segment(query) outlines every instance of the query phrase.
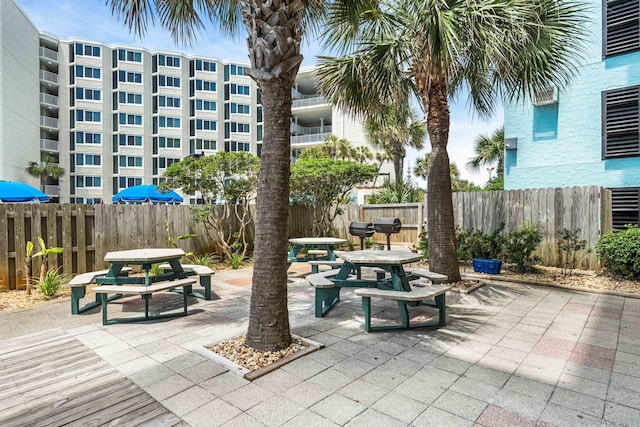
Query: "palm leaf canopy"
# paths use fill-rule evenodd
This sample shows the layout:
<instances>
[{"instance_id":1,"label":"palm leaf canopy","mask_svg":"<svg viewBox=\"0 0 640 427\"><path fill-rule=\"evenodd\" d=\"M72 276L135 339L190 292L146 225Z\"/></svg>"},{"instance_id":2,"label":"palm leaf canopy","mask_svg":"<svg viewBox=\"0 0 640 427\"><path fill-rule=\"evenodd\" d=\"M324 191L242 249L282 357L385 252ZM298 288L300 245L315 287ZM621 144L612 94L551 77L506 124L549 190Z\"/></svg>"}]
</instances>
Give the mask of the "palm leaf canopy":
<instances>
[{"instance_id":1,"label":"palm leaf canopy","mask_svg":"<svg viewBox=\"0 0 640 427\"><path fill-rule=\"evenodd\" d=\"M411 94L425 93L435 77L445 77L450 100L465 88L469 93L469 102L481 116L488 116L501 100L518 100L549 84L564 88L575 73L575 62L581 59L585 28L585 7L576 2L560 0L403 0L395 2L371 0L366 7L361 5L345 17L340 1L331 7L324 36L326 44L347 55L339 58L322 57L318 84L336 105L356 115L406 99Z\"/></svg>"}]
</instances>

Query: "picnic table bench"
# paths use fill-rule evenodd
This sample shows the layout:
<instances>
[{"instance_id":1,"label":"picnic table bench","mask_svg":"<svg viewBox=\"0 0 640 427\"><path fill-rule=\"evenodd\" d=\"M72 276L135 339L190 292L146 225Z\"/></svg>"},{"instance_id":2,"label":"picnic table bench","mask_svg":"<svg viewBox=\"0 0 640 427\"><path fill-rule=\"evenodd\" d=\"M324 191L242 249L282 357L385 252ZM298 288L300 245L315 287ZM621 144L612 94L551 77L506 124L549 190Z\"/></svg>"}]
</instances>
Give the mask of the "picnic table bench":
<instances>
[{"instance_id":1,"label":"picnic table bench","mask_svg":"<svg viewBox=\"0 0 640 427\"><path fill-rule=\"evenodd\" d=\"M185 316L188 314L188 296L191 291L192 285L196 283L196 278L187 278L178 280L158 282L148 285L102 285L92 289L96 294L100 296L102 308L102 315L103 325L115 323L121 323L162 318ZM139 295L145 302L145 313L144 317L124 318L109 321L107 317L107 309L109 300L108 293L115 293L121 295ZM174 289L182 287L183 300L183 312L179 313L171 313L149 316L149 306L148 301L153 293Z\"/></svg>"},{"instance_id":2,"label":"picnic table bench","mask_svg":"<svg viewBox=\"0 0 640 427\"><path fill-rule=\"evenodd\" d=\"M436 326L445 326L447 321L446 318L446 293L451 287L443 285L432 285L426 287L418 288L414 288L409 291L404 291L369 288L361 288L354 291L355 295L362 297L362 304L365 317L365 332L383 331L397 329L409 329L421 327ZM402 325L371 326L371 299L372 297L397 301L400 313ZM438 308L439 312L439 317L437 322L425 322L411 325L408 309L409 305L415 306L420 305L426 305ZM434 303L425 302L432 299Z\"/></svg>"},{"instance_id":3,"label":"picnic table bench","mask_svg":"<svg viewBox=\"0 0 640 427\"><path fill-rule=\"evenodd\" d=\"M206 300L211 300L211 276L216 272L206 265L186 264L181 264L181 266L185 271L194 273L195 275L199 276L199 283L204 289L204 295L197 292L191 292L191 296ZM158 266L165 272L169 272L172 271L172 266L168 263L163 263Z\"/></svg>"},{"instance_id":4,"label":"picnic table bench","mask_svg":"<svg viewBox=\"0 0 640 427\"><path fill-rule=\"evenodd\" d=\"M74 315L78 314L100 305L101 304L99 295L96 294L95 302L88 303L82 307L79 306L80 299L84 298L86 294L86 287L92 284L96 283L96 279L97 277L106 275L109 271L108 269L104 270L94 271L79 274L73 277L68 284L71 289L71 314ZM129 267L125 267L120 271L119 275L123 276L127 276L132 269ZM116 296L111 298L114 299L118 297Z\"/></svg>"}]
</instances>

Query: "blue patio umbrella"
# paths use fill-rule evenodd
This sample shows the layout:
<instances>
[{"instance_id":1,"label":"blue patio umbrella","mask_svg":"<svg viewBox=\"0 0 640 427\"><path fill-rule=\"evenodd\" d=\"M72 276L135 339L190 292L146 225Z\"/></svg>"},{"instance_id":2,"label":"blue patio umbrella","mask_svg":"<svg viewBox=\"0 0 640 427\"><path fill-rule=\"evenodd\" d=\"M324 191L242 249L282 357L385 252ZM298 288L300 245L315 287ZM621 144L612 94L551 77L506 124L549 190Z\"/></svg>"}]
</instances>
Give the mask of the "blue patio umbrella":
<instances>
[{"instance_id":1,"label":"blue patio umbrella","mask_svg":"<svg viewBox=\"0 0 640 427\"><path fill-rule=\"evenodd\" d=\"M49 200L48 196L37 189L24 183L0 180L0 202L7 203L36 202L46 202Z\"/></svg>"},{"instance_id":2,"label":"blue patio umbrella","mask_svg":"<svg viewBox=\"0 0 640 427\"><path fill-rule=\"evenodd\" d=\"M184 199L174 191L170 191L165 193L160 192L154 185L139 185L126 188L112 197L112 203L143 203L147 202L154 203L181 203Z\"/></svg>"}]
</instances>

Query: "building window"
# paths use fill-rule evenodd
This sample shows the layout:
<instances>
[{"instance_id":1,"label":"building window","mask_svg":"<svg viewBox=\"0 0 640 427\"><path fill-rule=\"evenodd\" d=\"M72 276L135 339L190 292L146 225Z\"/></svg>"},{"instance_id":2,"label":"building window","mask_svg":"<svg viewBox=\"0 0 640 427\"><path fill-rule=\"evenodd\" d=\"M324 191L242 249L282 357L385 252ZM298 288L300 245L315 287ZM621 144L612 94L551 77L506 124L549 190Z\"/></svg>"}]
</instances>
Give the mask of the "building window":
<instances>
[{"instance_id":1,"label":"building window","mask_svg":"<svg viewBox=\"0 0 640 427\"><path fill-rule=\"evenodd\" d=\"M250 150L250 143L246 142L230 141L225 141L225 151L227 152L231 152L244 151L249 152Z\"/></svg>"},{"instance_id":2,"label":"building window","mask_svg":"<svg viewBox=\"0 0 640 427\"><path fill-rule=\"evenodd\" d=\"M121 189L139 185L142 185L142 178L136 177L119 177L118 182L120 190Z\"/></svg>"},{"instance_id":3,"label":"building window","mask_svg":"<svg viewBox=\"0 0 640 427\"><path fill-rule=\"evenodd\" d=\"M216 90L216 82L197 79L195 82L196 90L203 91L208 91L215 92Z\"/></svg>"},{"instance_id":4,"label":"building window","mask_svg":"<svg viewBox=\"0 0 640 427\"><path fill-rule=\"evenodd\" d=\"M124 125L136 125L141 126L142 124L142 115L119 113L119 124Z\"/></svg>"},{"instance_id":5,"label":"building window","mask_svg":"<svg viewBox=\"0 0 640 427\"><path fill-rule=\"evenodd\" d=\"M158 84L162 87L174 87L179 88L180 86L180 78L178 77L173 77L169 76L159 75Z\"/></svg>"},{"instance_id":6,"label":"building window","mask_svg":"<svg viewBox=\"0 0 640 427\"><path fill-rule=\"evenodd\" d=\"M85 154L78 153L76 156L76 166L101 166L101 156L92 154Z\"/></svg>"},{"instance_id":7,"label":"building window","mask_svg":"<svg viewBox=\"0 0 640 427\"><path fill-rule=\"evenodd\" d=\"M162 107L180 108L181 104L181 102L180 98L164 96L159 96L159 106Z\"/></svg>"},{"instance_id":8,"label":"building window","mask_svg":"<svg viewBox=\"0 0 640 427\"><path fill-rule=\"evenodd\" d=\"M141 135L132 135L120 134L118 140L119 138L119 146L141 147L142 145L142 141L143 139Z\"/></svg>"},{"instance_id":9,"label":"building window","mask_svg":"<svg viewBox=\"0 0 640 427\"><path fill-rule=\"evenodd\" d=\"M632 52L640 50L640 0L606 0L604 3L605 12L603 14L604 23L603 46L603 56L606 57Z\"/></svg>"},{"instance_id":10,"label":"building window","mask_svg":"<svg viewBox=\"0 0 640 427\"><path fill-rule=\"evenodd\" d=\"M180 128L180 118L168 117L163 116L159 116L159 127L164 128Z\"/></svg>"},{"instance_id":11,"label":"building window","mask_svg":"<svg viewBox=\"0 0 640 427\"><path fill-rule=\"evenodd\" d=\"M201 60L195 60L196 64L195 66L196 70L201 71L203 71L216 72L216 63L214 62L205 61Z\"/></svg>"},{"instance_id":12,"label":"building window","mask_svg":"<svg viewBox=\"0 0 640 427\"><path fill-rule=\"evenodd\" d=\"M211 111L216 111L217 107L217 105L215 101L196 100L196 110Z\"/></svg>"},{"instance_id":13,"label":"building window","mask_svg":"<svg viewBox=\"0 0 640 427\"><path fill-rule=\"evenodd\" d=\"M101 48L98 46L94 46L82 43L75 43L75 54L81 56L86 56L101 57Z\"/></svg>"},{"instance_id":14,"label":"building window","mask_svg":"<svg viewBox=\"0 0 640 427\"><path fill-rule=\"evenodd\" d=\"M250 89L248 85L243 85L231 84L230 87L231 94L238 95L250 95Z\"/></svg>"},{"instance_id":15,"label":"building window","mask_svg":"<svg viewBox=\"0 0 640 427\"><path fill-rule=\"evenodd\" d=\"M101 144L101 133L79 132L75 132L75 144L94 144L98 145Z\"/></svg>"},{"instance_id":16,"label":"building window","mask_svg":"<svg viewBox=\"0 0 640 427\"><path fill-rule=\"evenodd\" d=\"M75 67L75 73L76 77L81 78L87 78L100 79L101 73L100 68L77 65Z\"/></svg>"},{"instance_id":17,"label":"building window","mask_svg":"<svg viewBox=\"0 0 640 427\"><path fill-rule=\"evenodd\" d=\"M244 114L246 115L250 114L250 105L244 104L231 103L230 106L231 113L238 114Z\"/></svg>"},{"instance_id":18,"label":"building window","mask_svg":"<svg viewBox=\"0 0 640 427\"><path fill-rule=\"evenodd\" d=\"M124 61L141 63L142 61L142 56L141 52L130 51L123 49L118 49L118 58L120 61Z\"/></svg>"},{"instance_id":19,"label":"building window","mask_svg":"<svg viewBox=\"0 0 640 427\"><path fill-rule=\"evenodd\" d=\"M173 67L179 68L180 66L180 58L166 55L158 55L158 63L160 66Z\"/></svg>"},{"instance_id":20,"label":"building window","mask_svg":"<svg viewBox=\"0 0 640 427\"><path fill-rule=\"evenodd\" d=\"M142 94L134 93L123 92L119 92L119 102L122 104L129 104L142 105L142 98L143 100Z\"/></svg>"},{"instance_id":21,"label":"building window","mask_svg":"<svg viewBox=\"0 0 640 427\"><path fill-rule=\"evenodd\" d=\"M242 123L231 122L231 132L242 133L250 133L250 124Z\"/></svg>"},{"instance_id":22,"label":"building window","mask_svg":"<svg viewBox=\"0 0 640 427\"><path fill-rule=\"evenodd\" d=\"M101 100L101 90L76 87L75 94L77 100L95 100L97 101Z\"/></svg>"},{"instance_id":23,"label":"building window","mask_svg":"<svg viewBox=\"0 0 640 427\"><path fill-rule=\"evenodd\" d=\"M625 225L629 224L636 225L640 225L640 187L625 187L621 188L610 188L612 195L612 213L613 227L619 229L624 229Z\"/></svg>"},{"instance_id":24,"label":"building window","mask_svg":"<svg viewBox=\"0 0 640 427\"><path fill-rule=\"evenodd\" d=\"M80 110L76 110L76 121L79 122L101 122L101 113L96 111L92 111L82 110L78 109Z\"/></svg>"},{"instance_id":25,"label":"building window","mask_svg":"<svg viewBox=\"0 0 640 427\"><path fill-rule=\"evenodd\" d=\"M159 157L158 162L159 168L161 169L165 169L169 167L172 164L180 161L180 159L176 158L171 158Z\"/></svg>"},{"instance_id":26,"label":"building window","mask_svg":"<svg viewBox=\"0 0 640 427\"><path fill-rule=\"evenodd\" d=\"M196 122L196 129L201 130L217 130L217 122L208 120L197 119Z\"/></svg>"},{"instance_id":27,"label":"building window","mask_svg":"<svg viewBox=\"0 0 640 427\"><path fill-rule=\"evenodd\" d=\"M243 66L235 65L230 65L230 74L233 75L243 76L247 75L247 68Z\"/></svg>"},{"instance_id":28,"label":"building window","mask_svg":"<svg viewBox=\"0 0 640 427\"><path fill-rule=\"evenodd\" d=\"M215 140L200 139L196 139L195 144L195 149L198 150L216 150L217 148L217 144Z\"/></svg>"},{"instance_id":29,"label":"building window","mask_svg":"<svg viewBox=\"0 0 640 427\"><path fill-rule=\"evenodd\" d=\"M602 99L603 111L602 120L603 144L602 153L603 159L609 159L625 157L633 157L640 156L640 133L638 128L640 117L640 104L639 100L640 92L640 86L623 88L607 91L602 93Z\"/></svg>"},{"instance_id":30,"label":"building window","mask_svg":"<svg viewBox=\"0 0 640 427\"><path fill-rule=\"evenodd\" d=\"M162 148L170 148L179 149L181 146L181 142L180 138L163 137L159 137L159 147Z\"/></svg>"},{"instance_id":31,"label":"building window","mask_svg":"<svg viewBox=\"0 0 640 427\"><path fill-rule=\"evenodd\" d=\"M141 168L143 164L143 158L139 156L119 156L119 166L122 167L132 167Z\"/></svg>"},{"instance_id":32,"label":"building window","mask_svg":"<svg viewBox=\"0 0 640 427\"><path fill-rule=\"evenodd\" d=\"M120 82L133 83L142 84L142 75L141 73L133 72L128 72L123 70L119 70L118 73L118 79Z\"/></svg>"},{"instance_id":33,"label":"building window","mask_svg":"<svg viewBox=\"0 0 640 427\"><path fill-rule=\"evenodd\" d=\"M101 188L101 177L97 176L76 176L76 188Z\"/></svg>"}]
</instances>

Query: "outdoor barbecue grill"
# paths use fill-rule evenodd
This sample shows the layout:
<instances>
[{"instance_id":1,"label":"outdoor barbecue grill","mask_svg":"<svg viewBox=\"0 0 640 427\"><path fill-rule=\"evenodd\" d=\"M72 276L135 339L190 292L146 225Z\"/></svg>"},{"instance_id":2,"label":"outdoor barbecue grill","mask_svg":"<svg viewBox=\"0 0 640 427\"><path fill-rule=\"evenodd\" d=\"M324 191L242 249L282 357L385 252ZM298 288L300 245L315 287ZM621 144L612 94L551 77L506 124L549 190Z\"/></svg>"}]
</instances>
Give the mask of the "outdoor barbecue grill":
<instances>
[{"instance_id":1,"label":"outdoor barbecue grill","mask_svg":"<svg viewBox=\"0 0 640 427\"><path fill-rule=\"evenodd\" d=\"M377 218L374 222L374 230L381 233L386 234L387 242L387 249L390 250L390 234L396 234L400 232L401 228L401 222L399 218Z\"/></svg>"},{"instance_id":2,"label":"outdoor barbecue grill","mask_svg":"<svg viewBox=\"0 0 640 427\"><path fill-rule=\"evenodd\" d=\"M349 229L349 233L353 236L360 238L360 249L363 250L364 248L364 239L372 236L375 232L373 223L361 222L351 222Z\"/></svg>"}]
</instances>

